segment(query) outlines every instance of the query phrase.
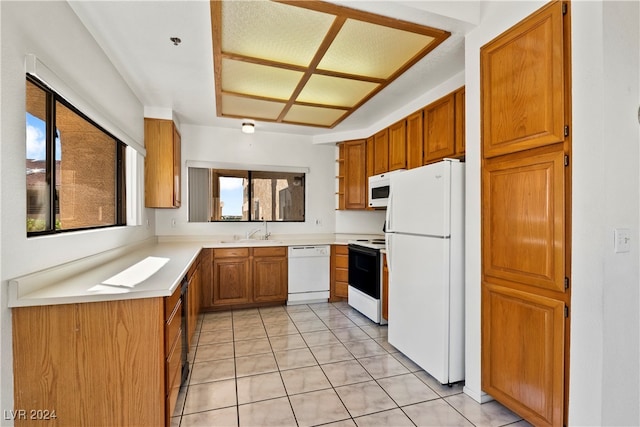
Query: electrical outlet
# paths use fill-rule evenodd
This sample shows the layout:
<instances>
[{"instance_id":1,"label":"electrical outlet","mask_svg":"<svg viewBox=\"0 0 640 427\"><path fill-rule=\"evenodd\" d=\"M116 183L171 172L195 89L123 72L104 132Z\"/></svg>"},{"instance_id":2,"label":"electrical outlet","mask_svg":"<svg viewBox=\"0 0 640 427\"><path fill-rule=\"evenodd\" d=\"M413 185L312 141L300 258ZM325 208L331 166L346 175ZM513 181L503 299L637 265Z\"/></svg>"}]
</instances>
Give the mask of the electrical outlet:
<instances>
[{"instance_id":1,"label":"electrical outlet","mask_svg":"<svg viewBox=\"0 0 640 427\"><path fill-rule=\"evenodd\" d=\"M631 248L630 249L631 243L631 233L630 229L614 229L614 249L615 253L630 252Z\"/></svg>"},{"instance_id":2,"label":"electrical outlet","mask_svg":"<svg viewBox=\"0 0 640 427\"><path fill-rule=\"evenodd\" d=\"M173 218L171 220L171 227L174 228L176 227L176 220L177 219Z\"/></svg>"}]
</instances>

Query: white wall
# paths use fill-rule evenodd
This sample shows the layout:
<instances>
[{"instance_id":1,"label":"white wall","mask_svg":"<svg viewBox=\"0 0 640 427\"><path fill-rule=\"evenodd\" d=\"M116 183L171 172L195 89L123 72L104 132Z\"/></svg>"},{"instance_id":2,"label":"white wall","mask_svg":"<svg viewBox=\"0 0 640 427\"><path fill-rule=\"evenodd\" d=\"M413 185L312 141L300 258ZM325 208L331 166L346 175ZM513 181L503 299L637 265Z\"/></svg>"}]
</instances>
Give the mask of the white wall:
<instances>
[{"instance_id":1,"label":"white wall","mask_svg":"<svg viewBox=\"0 0 640 427\"><path fill-rule=\"evenodd\" d=\"M241 223L188 223L188 175L185 163L189 161L204 161L242 164L249 168L253 165L303 167L309 168L306 178L306 207L305 222L269 223L269 232L275 235L290 234L313 234L333 233L335 221L335 146L312 144L309 136L261 132L259 126L254 134L243 134L239 129L216 128L203 126L181 125L182 151L182 207L177 209L156 209L155 214L157 222L156 233L161 236L184 235L191 236L242 235L247 231L255 228L257 224ZM175 227L172 227L172 219L175 219Z\"/></svg>"},{"instance_id":2,"label":"white wall","mask_svg":"<svg viewBox=\"0 0 640 427\"><path fill-rule=\"evenodd\" d=\"M570 418L571 424L640 425L639 316L639 273L638 250L639 200L639 136L637 116L639 101L639 11L637 2L577 2L573 4L573 150L573 280L572 311ZM615 254L613 245L614 230L618 227L632 229L631 252Z\"/></svg>"},{"instance_id":3,"label":"white wall","mask_svg":"<svg viewBox=\"0 0 640 427\"><path fill-rule=\"evenodd\" d=\"M569 425L640 425L639 409L640 359L638 340L640 335L638 282L640 283L638 247L639 201L640 190L637 110L639 93L638 29L639 15L637 2L572 2L573 168L571 349L569 411ZM466 286L467 297L466 392L478 400L482 398L480 384L480 125L479 48L540 7L546 2L488 2L483 5L480 25L466 36L466 145L467 149ZM632 233L631 253L613 254L613 230L617 227L630 228Z\"/></svg>"},{"instance_id":4,"label":"white wall","mask_svg":"<svg viewBox=\"0 0 640 427\"><path fill-rule=\"evenodd\" d=\"M10 311L7 307L7 279L87 256L153 236L153 227L132 227L26 239L25 118L25 54L34 54L83 100L93 103L93 107L137 143L143 144L143 109L141 105L65 2L0 2L1 24L0 90L2 94L0 102L0 168L1 172L0 189L0 271L1 275L0 314L0 410L10 410L13 405ZM148 212L142 212L144 220Z\"/></svg>"}]
</instances>

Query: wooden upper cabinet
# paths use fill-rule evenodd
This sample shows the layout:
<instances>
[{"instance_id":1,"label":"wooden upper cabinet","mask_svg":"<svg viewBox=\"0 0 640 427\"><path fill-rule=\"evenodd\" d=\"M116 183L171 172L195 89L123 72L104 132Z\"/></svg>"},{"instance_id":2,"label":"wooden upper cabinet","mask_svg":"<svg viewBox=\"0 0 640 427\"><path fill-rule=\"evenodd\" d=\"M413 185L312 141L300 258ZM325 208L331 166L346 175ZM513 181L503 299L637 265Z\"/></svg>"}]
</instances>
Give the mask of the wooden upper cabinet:
<instances>
[{"instance_id":1,"label":"wooden upper cabinet","mask_svg":"<svg viewBox=\"0 0 640 427\"><path fill-rule=\"evenodd\" d=\"M407 168L409 169L419 167L423 165L423 111L420 110L407 117L406 122L407 157Z\"/></svg>"},{"instance_id":2,"label":"wooden upper cabinet","mask_svg":"<svg viewBox=\"0 0 640 427\"><path fill-rule=\"evenodd\" d=\"M425 107L423 121L424 125L424 164L440 160L445 157L452 157L455 153L455 98L453 93L444 97Z\"/></svg>"},{"instance_id":3,"label":"wooden upper cabinet","mask_svg":"<svg viewBox=\"0 0 640 427\"><path fill-rule=\"evenodd\" d=\"M349 141L344 143L344 165L345 163L344 191L345 209L365 209L367 206L367 190L366 159L367 147L366 140L359 140Z\"/></svg>"},{"instance_id":4,"label":"wooden upper cabinet","mask_svg":"<svg viewBox=\"0 0 640 427\"><path fill-rule=\"evenodd\" d=\"M374 150L374 175L382 174L389 171L389 129L385 127L385 129L375 134L373 138Z\"/></svg>"},{"instance_id":5,"label":"wooden upper cabinet","mask_svg":"<svg viewBox=\"0 0 640 427\"><path fill-rule=\"evenodd\" d=\"M456 156L461 156L465 154L466 147L465 146L465 106L465 88L464 86L454 92L455 110L455 152Z\"/></svg>"},{"instance_id":6,"label":"wooden upper cabinet","mask_svg":"<svg viewBox=\"0 0 640 427\"><path fill-rule=\"evenodd\" d=\"M166 120L145 118L145 146L146 150L145 167L145 206L153 208L180 208L181 199L180 195L181 177L181 140L180 135L172 120Z\"/></svg>"},{"instance_id":7,"label":"wooden upper cabinet","mask_svg":"<svg viewBox=\"0 0 640 427\"><path fill-rule=\"evenodd\" d=\"M397 170L406 168L407 158L406 127L406 121L404 119L389 127L389 150L388 161L389 163L388 167L389 171Z\"/></svg>"},{"instance_id":8,"label":"wooden upper cabinet","mask_svg":"<svg viewBox=\"0 0 640 427\"><path fill-rule=\"evenodd\" d=\"M546 149L538 153L520 153L516 159L512 156L499 157L484 162L482 186L483 272L484 280L501 279L542 290L564 292L565 262L565 231L564 227L565 209L565 174L563 149L553 150Z\"/></svg>"},{"instance_id":9,"label":"wooden upper cabinet","mask_svg":"<svg viewBox=\"0 0 640 427\"><path fill-rule=\"evenodd\" d=\"M552 3L481 48L481 110L483 155L487 158L564 141L564 97L563 24L562 1Z\"/></svg>"}]
</instances>

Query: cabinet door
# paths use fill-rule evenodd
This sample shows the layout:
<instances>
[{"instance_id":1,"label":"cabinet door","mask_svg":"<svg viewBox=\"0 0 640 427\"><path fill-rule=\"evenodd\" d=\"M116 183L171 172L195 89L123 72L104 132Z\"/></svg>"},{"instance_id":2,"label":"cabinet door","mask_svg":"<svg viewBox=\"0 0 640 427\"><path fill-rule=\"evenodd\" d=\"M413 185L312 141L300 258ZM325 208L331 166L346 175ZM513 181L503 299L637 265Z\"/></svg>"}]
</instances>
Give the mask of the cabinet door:
<instances>
[{"instance_id":1,"label":"cabinet door","mask_svg":"<svg viewBox=\"0 0 640 427\"><path fill-rule=\"evenodd\" d=\"M213 263L213 306L223 305L248 303L251 300L250 287L250 261L248 257L233 257L229 258L214 258Z\"/></svg>"},{"instance_id":2,"label":"cabinet door","mask_svg":"<svg viewBox=\"0 0 640 427\"><path fill-rule=\"evenodd\" d=\"M331 245L330 276L330 301L332 302L344 300L348 298L348 245Z\"/></svg>"},{"instance_id":3,"label":"cabinet door","mask_svg":"<svg viewBox=\"0 0 640 427\"><path fill-rule=\"evenodd\" d=\"M365 209L367 205L367 188L366 165L366 140L357 140L344 143L345 151L345 209Z\"/></svg>"},{"instance_id":4,"label":"cabinet door","mask_svg":"<svg viewBox=\"0 0 640 427\"><path fill-rule=\"evenodd\" d=\"M445 157L451 157L455 154L454 119L455 112L454 105L454 96L453 93L436 101L428 106L424 110L424 164L440 160Z\"/></svg>"},{"instance_id":5,"label":"cabinet door","mask_svg":"<svg viewBox=\"0 0 640 427\"><path fill-rule=\"evenodd\" d=\"M455 154L457 158L465 154L465 105L465 86L455 91L454 95L455 107Z\"/></svg>"},{"instance_id":6,"label":"cabinet door","mask_svg":"<svg viewBox=\"0 0 640 427\"><path fill-rule=\"evenodd\" d=\"M562 425L563 412L564 342L564 303L558 300L491 284L483 283L482 294L483 307L482 316L482 376L483 390L501 402L506 402L510 408L521 414L534 425Z\"/></svg>"},{"instance_id":7,"label":"cabinet door","mask_svg":"<svg viewBox=\"0 0 640 427\"><path fill-rule=\"evenodd\" d=\"M188 285L188 303L187 308L188 312L187 325L188 325L186 333L188 333L187 338L188 347L190 348L195 331L198 318L200 301L201 299L200 295L201 279L200 269L201 268L199 263L195 268L191 269Z\"/></svg>"},{"instance_id":8,"label":"cabinet door","mask_svg":"<svg viewBox=\"0 0 640 427\"><path fill-rule=\"evenodd\" d=\"M407 167L408 169L419 167L423 165L423 111L420 110L407 117L406 122L407 155Z\"/></svg>"},{"instance_id":9,"label":"cabinet door","mask_svg":"<svg viewBox=\"0 0 640 427\"><path fill-rule=\"evenodd\" d=\"M155 208L174 208L180 206L180 151L181 147L179 135L172 120L165 120L144 118L146 158L145 156L145 206Z\"/></svg>"},{"instance_id":10,"label":"cabinet door","mask_svg":"<svg viewBox=\"0 0 640 427\"><path fill-rule=\"evenodd\" d=\"M563 3L558 1L552 3L481 48L481 112L483 153L486 158L533 148L563 141L565 121L564 86Z\"/></svg>"},{"instance_id":11,"label":"cabinet door","mask_svg":"<svg viewBox=\"0 0 640 427\"><path fill-rule=\"evenodd\" d=\"M388 157L389 153L389 136L388 129L384 129L373 136L374 149L374 175L381 174L389 171L389 161Z\"/></svg>"},{"instance_id":12,"label":"cabinet door","mask_svg":"<svg viewBox=\"0 0 640 427\"><path fill-rule=\"evenodd\" d=\"M406 168L406 121L403 120L389 127L389 171Z\"/></svg>"},{"instance_id":13,"label":"cabinet door","mask_svg":"<svg viewBox=\"0 0 640 427\"><path fill-rule=\"evenodd\" d=\"M174 123L173 126L173 203L173 207L181 207L181 137Z\"/></svg>"},{"instance_id":14,"label":"cabinet door","mask_svg":"<svg viewBox=\"0 0 640 427\"><path fill-rule=\"evenodd\" d=\"M287 261L287 257L255 257L253 261L253 271L254 287L253 302L285 301L287 298L287 292L288 288L287 284L288 278Z\"/></svg>"}]
</instances>

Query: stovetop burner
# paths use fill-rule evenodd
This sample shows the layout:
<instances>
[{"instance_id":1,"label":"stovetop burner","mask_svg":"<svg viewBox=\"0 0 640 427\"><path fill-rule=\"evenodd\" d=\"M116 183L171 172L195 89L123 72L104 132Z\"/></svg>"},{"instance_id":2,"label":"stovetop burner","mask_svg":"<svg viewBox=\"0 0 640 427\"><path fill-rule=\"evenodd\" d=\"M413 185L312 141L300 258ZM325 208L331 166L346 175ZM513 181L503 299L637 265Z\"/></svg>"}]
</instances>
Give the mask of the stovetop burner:
<instances>
[{"instance_id":1,"label":"stovetop burner","mask_svg":"<svg viewBox=\"0 0 640 427\"><path fill-rule=\"evenodd\" d=\"M380 250L381 249L386 249L386 243L385 239L380 238L376 239L363 239L349 240L348 243L350 244L354 244L366 247Z\"/></svg>"}]
</instances>

